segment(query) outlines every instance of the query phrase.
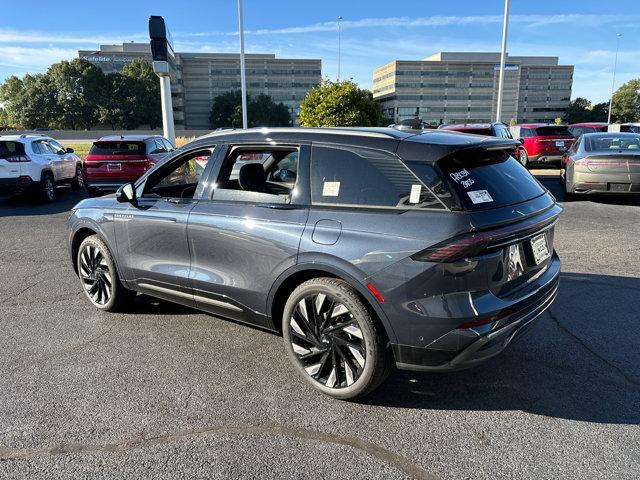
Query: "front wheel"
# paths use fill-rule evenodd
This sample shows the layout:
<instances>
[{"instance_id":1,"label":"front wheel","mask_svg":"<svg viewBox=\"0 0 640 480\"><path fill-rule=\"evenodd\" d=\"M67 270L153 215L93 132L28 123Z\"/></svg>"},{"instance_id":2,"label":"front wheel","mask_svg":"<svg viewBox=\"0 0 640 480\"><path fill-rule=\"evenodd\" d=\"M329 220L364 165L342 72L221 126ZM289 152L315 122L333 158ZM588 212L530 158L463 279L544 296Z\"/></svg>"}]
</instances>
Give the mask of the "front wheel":
<instances>
[{"instance_id":1,"label":"front wheel","mask_svg":"<svg viewBox=\"0 0 640 480\"><path fill-rule=\"evenodd\" d=\"M86 238L79 247L77 257L77 268L83 290L88 299L96 308L106 311L120 311L132 301L136 293L127 289L120 282L114 261L108 248L99 235L93 235Z\"/></svg>"},{"instance_id":2,"label":"front wheel","mask_svg":"<svg viewBox=\"0 0 640 480\"><path fill-rule=\"evenodd\" d=\"M386 347L386 336L355 290L347 282L332 278L318 278L304 282L293 291L285 306L283 314L283 335L287 353L298 373L317 390L338 399L354 399L368 394L381 384L389 373L389 360Z\"/></svg>"}]
</instances>

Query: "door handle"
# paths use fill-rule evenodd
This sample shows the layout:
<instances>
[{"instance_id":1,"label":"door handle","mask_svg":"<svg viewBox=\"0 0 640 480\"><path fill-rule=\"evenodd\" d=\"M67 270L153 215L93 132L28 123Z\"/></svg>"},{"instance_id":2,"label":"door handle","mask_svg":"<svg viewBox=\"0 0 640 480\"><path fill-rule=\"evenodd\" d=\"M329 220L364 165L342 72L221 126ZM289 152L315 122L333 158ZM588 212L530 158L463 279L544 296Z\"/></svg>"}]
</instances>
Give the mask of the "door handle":
<instances>
[{"instance_id":1,"label":"door handle","mask_svg":"<svg viewBox=\"0 0 640 480\"><path fill-rule=\"evenodd\" d=\"M261 208L277 209L282 210L292 210L297 208L296 206L289 204L258 204L257 206Z\"/></svg>"}]
</instances>

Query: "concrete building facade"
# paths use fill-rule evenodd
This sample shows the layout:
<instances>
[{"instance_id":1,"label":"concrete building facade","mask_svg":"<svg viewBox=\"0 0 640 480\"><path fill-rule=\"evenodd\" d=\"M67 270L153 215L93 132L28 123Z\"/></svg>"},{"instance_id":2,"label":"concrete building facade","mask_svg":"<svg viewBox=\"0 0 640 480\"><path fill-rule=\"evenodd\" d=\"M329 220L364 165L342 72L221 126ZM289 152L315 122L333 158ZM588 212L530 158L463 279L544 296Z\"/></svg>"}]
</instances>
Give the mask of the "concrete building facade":
<instances>
[{"instance_id":1,"label":"concrete building facade","mask_svg":"<svg viewBox=\"0 0 640 480\"><path fill-rule=\"evenodd\" d=\"M396 60L374 70L373 79L373 97L382 104L385 116L396 122L408 118L421 118L428 123L481 123L494 121L496 112L500 57L500 53L460 52L440 52L418 61ZM570 101L574 66L570 65L559 65L557 57L524 56L508 56L506 60L502 121L508 124L513 118L518 122L551 122L556 118L562 116Z\"/></svg>"},{"instance_id":2,"label":"concrete building facade","mask_svg":"<svg viewBox=\"0 0 640 480\"><path fill-rule=\"evenodd\" d=\"M239 54L223 53L176 53L174 59L170 63L173 106L176 128L185 129L209 129L209 117L214 98L226 92L240 90L240 61ZM271 96L275 103L281 102L288 107L296 125L300 103L308 91L320 83L321 77L321 59L281 59L272 54L245 54L247 93L253 96L263 93ZM101 45L98 51L80 50L78 55L100 67L106 74L119 71L127 64L138 58L152 61L150 45L146 43L124 43L120 45Z\"/></svg>"}]
</instances>

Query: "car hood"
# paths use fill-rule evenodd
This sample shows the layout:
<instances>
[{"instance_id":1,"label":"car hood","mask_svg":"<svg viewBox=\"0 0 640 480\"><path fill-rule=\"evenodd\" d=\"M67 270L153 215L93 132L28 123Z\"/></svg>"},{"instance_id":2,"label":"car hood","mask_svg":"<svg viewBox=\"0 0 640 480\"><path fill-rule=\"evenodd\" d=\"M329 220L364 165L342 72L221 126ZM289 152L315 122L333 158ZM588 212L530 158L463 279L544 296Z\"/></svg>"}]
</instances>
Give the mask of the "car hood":
<instances>
[{"instance_id":1,"label":"car hood","mask_svg":"<svg viewBox=\"0 0 640 480\"><path fill-rule=\"evenodd\" d=\"M106 208L113 207L116 202L116 193L106 195L102 196L93 198L87 198L81 201L73 207L73 210L91 208Z\"/></svg>"}]
</instances>

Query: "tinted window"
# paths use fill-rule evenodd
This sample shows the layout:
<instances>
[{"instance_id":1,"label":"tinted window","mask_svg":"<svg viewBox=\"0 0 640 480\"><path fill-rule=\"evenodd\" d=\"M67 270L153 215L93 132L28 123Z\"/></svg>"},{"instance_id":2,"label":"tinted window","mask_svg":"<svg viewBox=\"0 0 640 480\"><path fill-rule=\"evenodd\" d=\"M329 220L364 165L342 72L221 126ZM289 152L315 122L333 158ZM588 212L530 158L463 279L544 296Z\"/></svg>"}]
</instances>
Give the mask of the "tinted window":
<instances>
[{"instance_id":1,"label":"tinted window","mask_svg":"<svg viewBox=\"0 0 640 480\"><path fill-rule=\"evenodd\" d=\"M597 134L595 135L589 135L585 136L585 150L590 152L593 151L620 150L625 150L640 151L640 135L628 134L619 135L613 134Z\"/></svg>"},{"instance_id":2,"label":"tinted window","mask_svg":"<svg viewBox=\"0 0 640 480\"><path fill-rule=\"evenodd\" d=\"M23 144L19 142L7 141L0 141L0 158L6 158L7 156L18 155L24 155L25 153Z\"/></svg>"},{"instance_id":3,"label":"tinted window","mask_svg":"<svg viewBox=\"0 0 640 480\"><path fill-rule=\"evenodd\" d=\"M164 144L167 152L170 152L174 150L175 149L173 145L166 139L163 138L159 140Z\"/></svg>"},{"instance_id":4,"label":"tinted window","mask_svg":"<svg viewBox=\"0 0 640 480\"><path fill-rule=\"evenodd\" d=\"M145 155L145 145L143 142L113 141L102 141L100 142L95 142L92 146L89 152L90 155Z\"/></svg>"},{"instance_id":5,"label":"tinted window","mask_svg":"<svg viewBox=\"0 0 640 480\"><path fill-rule=\"evenodd\" d=\"M567 126L543 126L535 128L535 134L538 136L543 136L560 135L571 136Z\"/></svg>"},{"instance_id":6,"label":"tinted window","mask_svg":"<svg viewBox=\"0 0 640 480\"><path fill-rule=\"evenodd\" d=\"M436 199L425 183L396 157L389 153L369 149L332 146L314 146L312 150L311 173L311 186L312 200L315 204L369 207L388 207L405 209L412 208L444 208L441 202Z\"/></svg>"},{"instance_id":7,"label":"tinted window","mask_svg":"<svg viewBox=\"0 0 640 480\"><path fill-rule=\"evenodd\" d=\"M520 203L542 195L545 191L535 178L516 160L510 156L504 158L504 154L500 152L495 152L496 159L468 159L461 161L454 158L439 162L439 166L450 185L456 193L467 210L479 210L488 209Z\"/></svg>"},{"instance_id":8,"label":"tinted window","mask_svg":"<svg viewBox=\"0 0 640 480\"><path fill-rule=\"evenodd\" d=\"M493 131L489 128L478 128L474 129L460 129L459 131L464 133L488 136L494 136Z\"/></svg>"},{"instance_id":9,"label":"tinted window","mask_svg":"<svg viewBox=\"0 0 640 480\"><path fill-rule=\"evenodd\" d=\"M522 138L531 137L535 135L534 132L534 130L530 128L521 128L520 131L520 137Z\"/></svg>"}]
</instances>

